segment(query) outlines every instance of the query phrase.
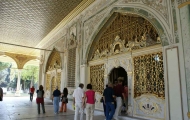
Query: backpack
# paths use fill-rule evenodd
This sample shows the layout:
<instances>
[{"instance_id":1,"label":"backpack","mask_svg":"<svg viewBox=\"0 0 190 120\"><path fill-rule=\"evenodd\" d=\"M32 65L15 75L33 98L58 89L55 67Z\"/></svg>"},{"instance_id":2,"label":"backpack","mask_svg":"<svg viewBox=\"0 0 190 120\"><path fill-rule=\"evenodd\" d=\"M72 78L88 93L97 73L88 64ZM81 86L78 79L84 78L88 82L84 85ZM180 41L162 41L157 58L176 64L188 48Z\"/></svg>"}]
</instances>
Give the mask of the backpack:
<instances>
[{"instance_id":1,"label":"backpack","mask_svg":"<svg viewBox=\"0 0 190 120\"><path fill-rule=\"evenodd\" d=\"M41 91L39 90L37 94L37 98L42 98L43 96L43 91Z\"/></svg>"}]
</instances>

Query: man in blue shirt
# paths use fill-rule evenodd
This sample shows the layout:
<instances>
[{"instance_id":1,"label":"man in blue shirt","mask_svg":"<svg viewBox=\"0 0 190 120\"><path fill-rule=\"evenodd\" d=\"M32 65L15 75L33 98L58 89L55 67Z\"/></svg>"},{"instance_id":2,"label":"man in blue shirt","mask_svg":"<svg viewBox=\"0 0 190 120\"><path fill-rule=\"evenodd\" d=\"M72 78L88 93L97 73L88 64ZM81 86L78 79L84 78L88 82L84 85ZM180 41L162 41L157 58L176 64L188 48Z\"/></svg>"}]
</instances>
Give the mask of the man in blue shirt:
<instances>
[{"instance_id":1,"label":"man in blue shirt","mask_svg":"<svg viewBox=\"0 0 190 120\"><path fill-rule=\"evenodd\" d=\"M57 85L56 90L54 90L53 95L53 99L54 109L54 113L57 114L58 114L59 106L60 97L61 93L59 89L58 91L58 87Z\"/></svg>"},{"instance_id":2,"label":"man in blue shirt","mask_svg":"<svg viewBox=\"0 0 190 120\"><path fill-rule=\"evenodd\" d=\"M115 112L114 97L115 99L114 91L112 87L113 87L112 83L109 83L107 88L105 89L103 94L104 98L104 100L106 107L106 120L112 120L113 116Z\"/></svg>"}]
</instances>

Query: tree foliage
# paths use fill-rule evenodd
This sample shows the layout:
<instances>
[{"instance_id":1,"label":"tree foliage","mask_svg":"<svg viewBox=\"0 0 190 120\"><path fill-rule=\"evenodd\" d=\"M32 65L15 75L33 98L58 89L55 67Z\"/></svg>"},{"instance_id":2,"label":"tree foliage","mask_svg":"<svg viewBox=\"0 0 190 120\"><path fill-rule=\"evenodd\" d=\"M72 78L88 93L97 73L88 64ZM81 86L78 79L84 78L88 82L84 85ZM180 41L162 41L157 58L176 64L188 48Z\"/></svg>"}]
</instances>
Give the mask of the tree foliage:
<instances>
[{"instance_id":1,"label":"tree foliage","mask_svg":"<svg viewBox=\"0 0 190 120\"><path fill-rule=\"evenodd\" d=\"M9 78L10 72L11 63L8 63L0 62L0 86L5 87L6 87L8 83L10 80Z\"/></svg>"},{"instance_id":2,"label":"tree foliage","mask_svg":"<svg viewBox=\"0 0 190 120\"><path fill-rule=\"evenodd\" d=\"M37 82L38 80L39 68L36 66L29 65L27 66L22 70L21 77L22 80L34 80L34 82Z\"/></svg>"},{"instance_id":3,"label":"tree foliage","mask_svg":"<svg viewBox=\"0 0 190 120\"><path fill-rule=\"evenodd\" d=\"M0 62L0 72L5 69L10 67L11 63Z\"/></svg>"}]
</instances>

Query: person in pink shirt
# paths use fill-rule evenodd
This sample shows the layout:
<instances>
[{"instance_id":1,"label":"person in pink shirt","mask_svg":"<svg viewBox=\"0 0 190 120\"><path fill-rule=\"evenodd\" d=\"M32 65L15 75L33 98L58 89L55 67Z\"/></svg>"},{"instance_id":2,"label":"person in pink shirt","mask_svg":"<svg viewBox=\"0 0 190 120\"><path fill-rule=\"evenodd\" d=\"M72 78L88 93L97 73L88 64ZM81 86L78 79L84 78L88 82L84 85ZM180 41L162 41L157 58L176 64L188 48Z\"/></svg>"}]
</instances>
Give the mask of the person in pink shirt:
<instances>
[{"instance_id":1,"label":"person in pink shirt","mask_svg":"<svg viewBox=\"0 0 190 120\"><path fill-rule=\"evenodd\" d=\"M93 85L89 84L87 86L87 91L85 93L84 97L83 106L86 106L86 120L93 120L95 105L95 91L92 90L92 86Z\"/></svg>"}]
</instances>

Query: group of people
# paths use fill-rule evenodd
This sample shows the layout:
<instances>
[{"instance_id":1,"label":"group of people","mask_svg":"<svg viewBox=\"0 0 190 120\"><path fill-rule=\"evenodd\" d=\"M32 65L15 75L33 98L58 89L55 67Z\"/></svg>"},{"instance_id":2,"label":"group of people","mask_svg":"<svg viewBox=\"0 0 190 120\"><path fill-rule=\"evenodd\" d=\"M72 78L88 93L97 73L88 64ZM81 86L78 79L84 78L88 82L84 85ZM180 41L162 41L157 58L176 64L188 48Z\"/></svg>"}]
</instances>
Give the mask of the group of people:
<instances>
[{"instance_id":1,"label":"group of people","mask_svg":"<svg viewBox=\"0 0 190 120\"><path fill-rule=\"evenodd\" d=\"M53 91L53 96L52 100L53 98L54 109L54 113L57 114L60 112L66 112L67 110L67 106L68 100L67 95L68 97L68 89L66 88L64 88L62 94L61 92L58 88L58 87L55 88L57 89ZM59 110L59 105L60 99L61 97L61 106Z\"/></svg>"},{"instance_id":2,"label":"group of people","mask_svg":"<svg viewBox=\"0 0 190 120\"><path fill-rule=\"evenodd\" d=\"M64 88L62 94L59 89L58 91L58 87L57 86L56 88L57 89L53 91L52 97L54 108L54 113L57 114L60 112L64 112L62 111L66 112L67 110L67 105L66 105L68 102L68 97L67 99L68 92L67 88ZM45 113L44 100L44 93L45 93L43 89L43 87L44 86L40 85L38 90L36 91L37 95L36 100L38 112L39 115L40 113L40 103L42 108L43 113ZM33 96L35 89L33 85L30 89L30 99L31 103L33 99ZM61 99L61 106L59 111L59 107L60 97Z\"/></svg>"},{"instance_id":3,"label":"group of people","mask_svg":"<svg viewBox=\"0 0 190 120\"><path fill-rule=\"evenodd\" d=\"M114 85L112 83L108 83L108 84L104 90L103 95L104 112L106 117L106 120L112 120L112 118L116 120L118 120L118 116L121 112L121 108L124 102L126 105L127 98L127 94L128 94L125 88L122 83L123 83L123 80L120 76L117 80L118 83ZM83 83L80 83L78 87L78 88L75 89L73 93L73 105L75 109L75 113L74 120L83 120L84 118L84 110L86 110L86 120L93 120L95 105L95 91L92 90L92 86L91 84L87 84L86 89L88 90L84 91L84 89L83 91L84 85ZM66 88L64 88L62 94L60 90L59 91L57 86L56 88L57 89L53 91L53 97L54 113L57 114L60 112L66 112L67 110L67 106L68 100L67 95L68 97L68 89ZM38 105L38 114L40 114L40 104L41 104L43 112L44 113L45 113L44 102L44 97L43 99L44 93L43 87L41 84L39 87L39 90L37 90L37 95L36 102ZM31 91L31 100L32 102L32 98L33 94L32 95L33 88ZM61 99L61 105L59 109L59 107L60 97ZM80 116L79 118L79 114L80 112Z\"/></svg>"},{"instance_id":4,"label":"group of people","mask_svg":"<svg viewBox=\"0 0 190 120\"><path fill-rule=\"evenodd\" d=\"M92 90L92 86L91 84L87 84L86 88L88 89L85 91L83 90L84 86L84 84L80 83L78 88L75 89L73 93L73 106L75 106L75 113L74 120L78 120L79 110L80 112L80 120L83 120L84 118L84 109L86 109L86 120L93 120L95 105L95 91Z\"/></svg>"},{"instance_id":5,"label":"group of people","mask_svg":"<svg viewBox=\"0 0 190 120\"><path fill-rule=\"evenodd\" d=\"M109 83L103 93L103 101L104 111L106 118L106 120L112 120L112 118L116 120L118 120L118 117L121 113L121 109L124 104L126 105L127 103L128 89L126 85L124 88L123 83L123 78L119 77L117 80L117 84L116 82L114 86L112 83Z\"/></svg>"}]
</instances>

